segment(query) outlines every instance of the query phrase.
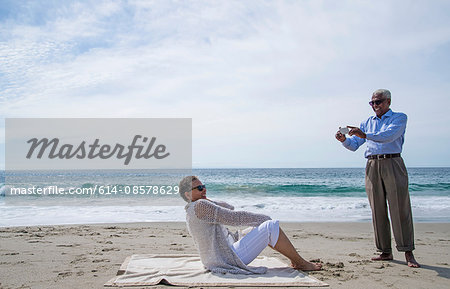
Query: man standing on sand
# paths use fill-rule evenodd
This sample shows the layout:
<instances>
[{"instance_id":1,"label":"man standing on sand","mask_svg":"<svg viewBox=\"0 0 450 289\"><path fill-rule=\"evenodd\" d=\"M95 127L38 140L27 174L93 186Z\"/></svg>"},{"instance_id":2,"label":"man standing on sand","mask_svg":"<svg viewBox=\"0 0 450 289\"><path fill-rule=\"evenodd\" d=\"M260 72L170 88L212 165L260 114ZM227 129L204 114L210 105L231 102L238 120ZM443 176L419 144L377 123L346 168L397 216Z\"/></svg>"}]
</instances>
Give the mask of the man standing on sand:
<instances>
[{"instance_id":1,"label":"man standing on sand","mask_svg":"<svg viewBox=\"0 0 450 289\"><path fill-rule=\"evenodd\" d=\"M382 254L371 259L375 261L393 259L391 244L391 232L388 215L386 200L388 201L394 236L397 246L397 250L405 252L405 256L408 266L416 268L420 267L413 255L414 245L414 237L413 224L408 186L408 177L406 168L400 154L402 149L407 120L406 114L394 112L390 109L391 99L390 91L385 89L378 89L372 94L372 99L369 103L376 115L370 117L365 121L361 123L360 128L350 127L349 138L339 131L335 135L336 139L343 143L343 147L355 152L363 143L367 142L365 156L368 160L366 165L365 180L366 192L371 206L376 245L378 249Z\"/></svg>"}]
</instances>

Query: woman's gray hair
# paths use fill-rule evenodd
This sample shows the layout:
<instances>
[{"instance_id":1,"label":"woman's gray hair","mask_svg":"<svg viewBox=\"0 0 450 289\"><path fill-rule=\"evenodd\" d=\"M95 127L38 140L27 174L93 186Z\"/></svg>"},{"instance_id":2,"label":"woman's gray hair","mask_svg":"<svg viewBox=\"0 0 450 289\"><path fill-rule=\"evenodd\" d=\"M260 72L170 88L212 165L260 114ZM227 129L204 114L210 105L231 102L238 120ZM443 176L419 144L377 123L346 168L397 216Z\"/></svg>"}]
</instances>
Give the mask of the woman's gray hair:
<instances>
[{"instance_id":1,"label":"woman's gray hair","mask_svg":"<svg viewBox=\"0 0 450 289\"><path fill-rule=\"evenodd\" d=\"M192 191L192 182L199 179L198 178L197 176L187 176L182 179L179 184L179 193L182 198L187 202L191 202L191 200L190 200L186 197L185 192L189 192Z\"/></svg>"},{"instance_id":2,"label":"woman's gray hair","mask_svg":"<svg viewBox=\"0 0 450 289\"><path fill-rule=\"evenodd\" d=\"M377 89L374 93L373 91L373 95L381 95L386 98L389 99L391 99L391 92L389 90L385 89Z\"/></svg>"}]
</instances>

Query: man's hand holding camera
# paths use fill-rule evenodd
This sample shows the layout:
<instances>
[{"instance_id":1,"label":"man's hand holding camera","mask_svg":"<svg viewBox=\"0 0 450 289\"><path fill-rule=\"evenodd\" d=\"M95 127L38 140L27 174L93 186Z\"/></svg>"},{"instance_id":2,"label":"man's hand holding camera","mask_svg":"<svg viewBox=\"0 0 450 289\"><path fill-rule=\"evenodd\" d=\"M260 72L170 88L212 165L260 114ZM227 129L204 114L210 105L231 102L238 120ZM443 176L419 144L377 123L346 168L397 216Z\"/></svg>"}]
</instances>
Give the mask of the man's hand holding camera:
<instances>
[{"instance_id":1,"label":"man's hand holding camera","mask_svg":"<svg viewBox=\"0 0 450 289\"><path fill-rule=\"evenodd\" d=\"M347 126L343 128L340 127L338 131L335 136L338 141L343 142L346 140L345 134L348 133L349 135L350 136L355 135L361 138L366 138L366 134L357 127L351 126Z\"/></svg>"},{"instance_id":2,"label":"man's hand holding camera","mask_svg":"<svg viewBox=\"0 0 450 289\"><path fill-rule=\"evenodd\" d=\"M366 138L366 134L362 131L361 130L360 128L351 126L348 126L346 127L350 129L349 134L349 136L351 136L355 135L361 138Z\"/></svg>"}]
</instances>

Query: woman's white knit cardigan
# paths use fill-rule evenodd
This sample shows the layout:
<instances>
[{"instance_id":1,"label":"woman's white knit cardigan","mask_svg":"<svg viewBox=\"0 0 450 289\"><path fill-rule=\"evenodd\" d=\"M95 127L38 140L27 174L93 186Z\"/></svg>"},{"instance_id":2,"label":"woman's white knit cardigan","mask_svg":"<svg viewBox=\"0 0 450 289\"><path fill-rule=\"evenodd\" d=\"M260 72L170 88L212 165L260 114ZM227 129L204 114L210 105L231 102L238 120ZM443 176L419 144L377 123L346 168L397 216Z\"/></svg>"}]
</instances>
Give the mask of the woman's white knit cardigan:
<instances>
[{"instance_id":1,"label":"woman's white knit cardigan","mask_svg":"<svg viewBox=\"0 0 450 289\"><path fill-rule=\"evenodd\" d=\"M265 215L252 213L243 211L234 211L234 207L224 202L213 202L205 199L201 199L187 204L185 208L187 225L189 232L193 238L200 255L201 260L205 267L212 272L217 273L248 274L265 274L267 267L251 267L245 265L231 248L227 240L230 236L237 242L237 234L231 234L223 225L238 226L258 226L265 221L272 219Z\"/></svg>"}]
</instances>

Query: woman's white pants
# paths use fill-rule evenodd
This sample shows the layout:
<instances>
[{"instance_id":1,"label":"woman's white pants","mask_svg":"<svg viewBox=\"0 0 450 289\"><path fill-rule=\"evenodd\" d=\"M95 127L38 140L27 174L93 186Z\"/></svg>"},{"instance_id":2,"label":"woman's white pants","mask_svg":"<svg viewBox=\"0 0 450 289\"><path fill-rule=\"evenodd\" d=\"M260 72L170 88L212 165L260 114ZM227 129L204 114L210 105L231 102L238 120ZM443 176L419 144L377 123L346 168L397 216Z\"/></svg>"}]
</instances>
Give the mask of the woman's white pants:
<instances>
[{"instance_id":1,"label":"woman's white pants","mask_svg":"<svg viewBox=\"0 0 450 289\"><path fill-rule=\"evenodd\" d=\"M279 234L279 220L268 220L256 227L243 237L232 245L232 248L243 263L247 265L255 259L269 244L274 247L278 240Z\"/></svg>"}]
</instances>

